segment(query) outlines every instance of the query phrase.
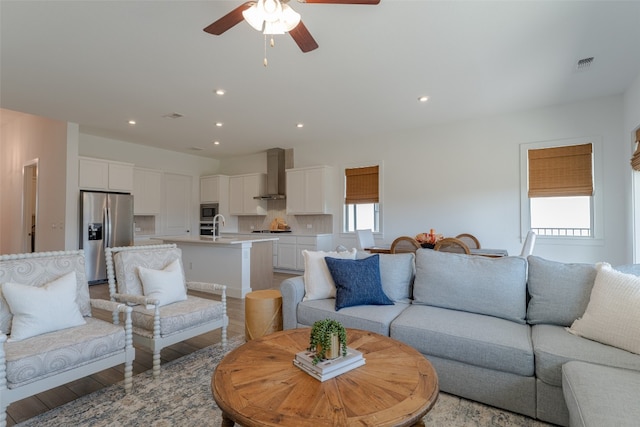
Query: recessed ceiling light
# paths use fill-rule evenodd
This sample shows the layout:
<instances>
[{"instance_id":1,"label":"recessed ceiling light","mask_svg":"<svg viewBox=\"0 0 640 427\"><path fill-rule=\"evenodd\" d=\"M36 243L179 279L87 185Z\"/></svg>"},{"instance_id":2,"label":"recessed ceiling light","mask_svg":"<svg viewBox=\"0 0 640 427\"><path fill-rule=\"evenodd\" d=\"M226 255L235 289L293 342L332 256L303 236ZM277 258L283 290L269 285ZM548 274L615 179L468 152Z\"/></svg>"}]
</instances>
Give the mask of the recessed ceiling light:
<instances>
[{"instance_id":1,"label":"recessed ceiling light","mask_svg":"<svg viewBox=\"0 0 640 427\"><path fill-rule=\"evenodd\" d=\"M130 125L135 125L136 123L136 121L134 120L129 120L128 123Z\"/></svg>"},{"instance_id":2,"label":"recessed ceiling light","mask_svg":"<svg viewBox=\"0 0 640 427\"><path fill-rule=\"evenodd\" d=\"M220 145L220 142L218 141L213 141L212 143L215 145Z\"/></svg>"},{"instance_id":3,"label":"recessed ceiling light","mask_svg":"<svg viewBox=\"0 0 640 427\"><path fill-rule=\"evenodd\" d=\"M223 123L221 122L216 122L215 125L217 127L222 127L223 125Z\"/></svg>"},{"instance_id":4,"label":"recessed ceiling light","mask_svg":"<svg viewBox=\"0 0 640 427\"><path fill-rule=\"evenodd\" d=\"M429 97L427 96L420 96L418 99L419 102L427 102L429 99Z\"/></svg>"},{"instance_id":5,"label":"recessed ceiling light","mask_svg":"<svg viewBox=\"0 0 640 427\"><path fill-rule=\"evenodd\" d=\"M224 95L225 94L225 90L221 89L217 89L216 91L215 89L215 93L220 96Z\"/></svg>"},{"instance_id":6,"label":"recessed ceiling light","mask_svg":"<svg viewBox=\"0 0 640 427\"><path fill-rule=\"evenodd\" d=\"M296 127L299 128L303 128L304 126L304 124L302 123L297 123Z\"/></svg>"}]
</instances>

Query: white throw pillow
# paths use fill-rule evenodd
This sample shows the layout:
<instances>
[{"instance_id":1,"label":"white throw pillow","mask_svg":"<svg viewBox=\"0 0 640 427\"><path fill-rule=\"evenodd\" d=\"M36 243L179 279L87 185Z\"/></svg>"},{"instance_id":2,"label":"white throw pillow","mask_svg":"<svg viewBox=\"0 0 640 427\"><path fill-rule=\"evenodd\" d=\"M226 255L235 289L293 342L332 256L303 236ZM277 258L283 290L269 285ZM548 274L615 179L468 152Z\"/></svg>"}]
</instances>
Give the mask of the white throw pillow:
<instances>
[{"instance_id":1,"label":"white throw pillow","mask_svg":"<svg viewBox=\"0 0 640 427\"><path fill-rule=\"evenodd\" d=\"M302 301L332 298L336 297L336 287L330 272L324 259L326 257L345 259L356 259L357 249L354 248L349 251L337 252L312 251L304 250L302 252L305 263L304 279L305 287L305 295Z\"/></svg>"},{"instance_id":2,"label":"white throw pillow","mask_svg":"<svg viewBox=\"0 0 640 427\"><path fill-rule=\"evenodd\" d=\"M596 265L597 273L588 305L582 317L574 321L569 332L583 337L635 353L640 355L640 277L634 275L622 273L613 269L608 263L600 263Z\"/></svg>"},{"instance_id":3,"label":"white throw pillow","mask_svg":"<svg viewBox=\"0 0 640 427\"><path fill-rule=\"evenodd\" d=\"M160 307L174 302L183 301L187 299L186 288L179 259L177 259L170 263L162 270L156 270L143 267L138 267L138 272L142 285L144 295L149 298L158 299Z\"/></svg>"},{"instance_id":4,"label":"white throw pillow","mask_svg":"<svg viewBox=\"0 0 640 427\"><path fill-rule=\"evenodd\" d=\"M11 332L9 341L18 341L42 334L81 325L86 323L76 303L77 285L75 272L71 272L59 278L40 287L32 286L9 282L2 284L2 291L5 298L13 315Z\"/></svg>"}]
</instances>

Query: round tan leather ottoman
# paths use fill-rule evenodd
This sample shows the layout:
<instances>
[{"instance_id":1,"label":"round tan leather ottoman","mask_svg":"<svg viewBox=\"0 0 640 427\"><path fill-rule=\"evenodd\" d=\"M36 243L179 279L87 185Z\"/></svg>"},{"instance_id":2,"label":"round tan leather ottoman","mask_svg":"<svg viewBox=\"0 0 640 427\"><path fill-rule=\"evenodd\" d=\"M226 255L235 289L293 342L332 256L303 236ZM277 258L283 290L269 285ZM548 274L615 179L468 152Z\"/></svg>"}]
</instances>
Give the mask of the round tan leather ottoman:
<instances>
[{"instance_id":1,"label":"round tan leather ottoman","mask_svg":"<svg viewBox=\"0 0 640 427\"><path fill-rule=\"evenodd\" d=\"M245 297L245 337L247 341L282 330L282 296L280 291L276 290L261 290L248 293Z\"/></svg>"}]
</instances>

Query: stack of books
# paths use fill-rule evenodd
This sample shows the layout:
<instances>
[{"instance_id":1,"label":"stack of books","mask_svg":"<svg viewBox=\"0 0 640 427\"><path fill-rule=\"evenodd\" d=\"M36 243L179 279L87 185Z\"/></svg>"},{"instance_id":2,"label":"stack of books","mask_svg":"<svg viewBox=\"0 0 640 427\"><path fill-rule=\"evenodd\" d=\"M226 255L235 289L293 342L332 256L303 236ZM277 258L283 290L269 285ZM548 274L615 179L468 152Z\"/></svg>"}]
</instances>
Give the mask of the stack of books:
<instances>
[{"instance_id":1,"label":"stack of books","mask_svg":"<svg viewBox=\"0 0 640 427\"><path fill-rule=\"evenodd\" d=\"M347 347L347 354L334 359L320 361L314 365L313 361L315 353L311 351L302 351L297 353L293 361L294 365L298 367L321 382L335 377L365 364L365 360L361 352L351 348Z\"/></svg>"}]
</instances>

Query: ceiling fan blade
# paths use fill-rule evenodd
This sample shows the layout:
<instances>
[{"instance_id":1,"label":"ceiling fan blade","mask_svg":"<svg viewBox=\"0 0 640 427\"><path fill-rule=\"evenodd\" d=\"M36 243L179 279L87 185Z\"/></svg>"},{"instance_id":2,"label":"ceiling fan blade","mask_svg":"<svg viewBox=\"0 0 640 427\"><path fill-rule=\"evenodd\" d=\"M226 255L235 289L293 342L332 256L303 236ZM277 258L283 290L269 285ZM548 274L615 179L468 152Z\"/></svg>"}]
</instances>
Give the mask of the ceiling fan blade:
<instances>
[{"instance_id":1,"label":"ceiling fan blade","mask_svg":"<svg viewBox=\"0 0 640 427\"><path fill-rule=\"evenodd\" d=\"M375 5L379 4L380 0L298 0L298 2L303 3L329 4L356 4L371 5Z\"/></svg>"},{"instance_id":2,"label":"ceiling fan blade","mask_svg":"<svg viewBox=\"0 0 640 427\"><path fill-rule=\"evenodd\" d=\"M252 1L248 1L230 12L226 15L211 24L204 29L205 32L215 35L220 35L234 26L243 21L244 17L243 18L242 12L252 6L256 2Z\"/></svg>"},{"instance_id":3,"label":"ceiling fan blade","mask_svg":"<svg viewBox=\"0 0 640 427\"><path fill-rule=\"evenodd\" d=\"M293 29L288 32L292 37L301 50L306 53L315 49L319 46L301 20L297 26Z\"/></svg>"}]
</instances>

